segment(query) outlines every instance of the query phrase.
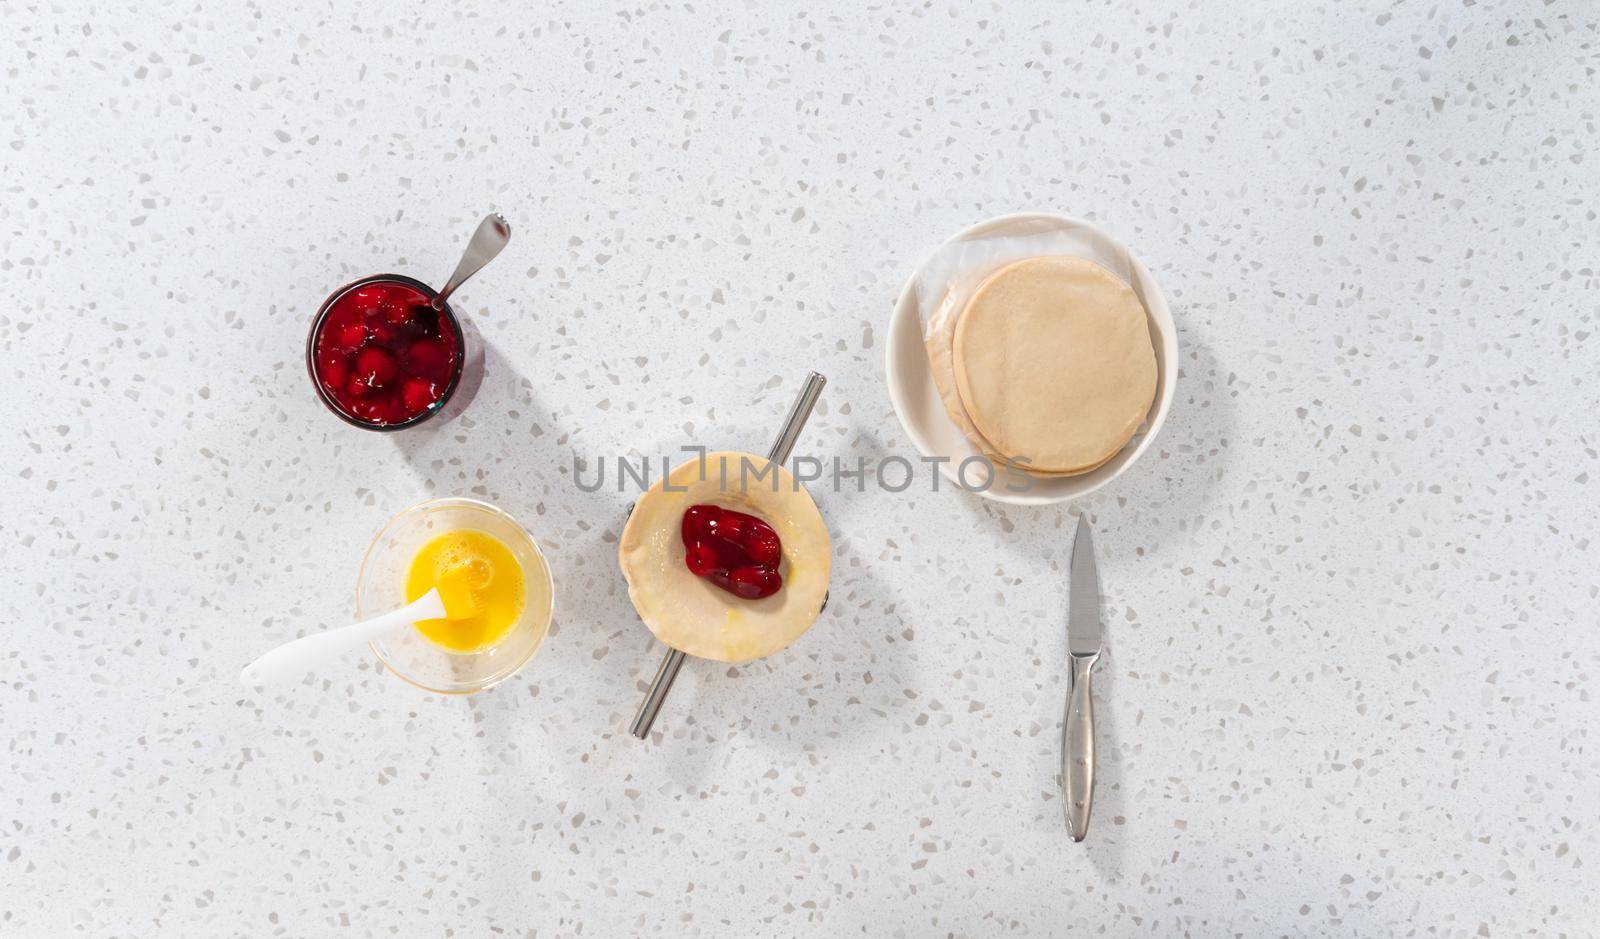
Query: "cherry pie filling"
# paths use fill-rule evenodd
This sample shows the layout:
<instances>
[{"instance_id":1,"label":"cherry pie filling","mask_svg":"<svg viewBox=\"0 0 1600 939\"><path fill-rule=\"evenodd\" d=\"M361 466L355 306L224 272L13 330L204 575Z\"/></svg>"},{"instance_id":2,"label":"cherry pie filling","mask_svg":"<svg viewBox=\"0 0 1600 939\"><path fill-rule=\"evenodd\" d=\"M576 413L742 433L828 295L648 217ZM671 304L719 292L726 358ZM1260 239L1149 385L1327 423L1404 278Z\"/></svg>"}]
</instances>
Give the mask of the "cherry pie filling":
<instances>
[{"instance_id":1,"label":"cherry pie filling","mask_svg":"<svg viewBox=\"0 0 1600 939\"><path fill-rule=\"evenodd\" d=\"M461 354L457 333L447 314L432 309L430 296L411 285L395 281L370 281L336 296L323 318L313 341L312 374L327 399L341 412L361 422L381 426L407 422L429 411L448 391L457 372Z\"/></svg>"},{"instance_id":2,"label":"cherry pie filling","mask_svg":"<svg viewBox=\"0 0 1600 939\"><path fill-rule=\"evenodd\" d=\"M697 504L686 510L682 519L681 532L685 550L685 564L691 572L727 592L744 599L758 599L774 595L784 584L778 569L782 558L782 546L778 535L769 524L757 517L710 504Z\"/></svg>"}]
</instances>

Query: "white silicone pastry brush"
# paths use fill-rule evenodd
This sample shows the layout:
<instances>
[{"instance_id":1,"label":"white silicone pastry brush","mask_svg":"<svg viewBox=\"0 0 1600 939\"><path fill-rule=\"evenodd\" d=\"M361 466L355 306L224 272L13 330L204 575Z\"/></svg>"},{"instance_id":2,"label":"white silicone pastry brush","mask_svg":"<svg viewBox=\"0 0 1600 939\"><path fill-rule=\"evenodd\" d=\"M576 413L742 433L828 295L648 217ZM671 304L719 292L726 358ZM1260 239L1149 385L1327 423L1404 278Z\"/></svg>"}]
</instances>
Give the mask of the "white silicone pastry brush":
<instances>
[{"instance_id":1,"label":"white silicone pastry brush","mask_svg":"<svg viewBox=\"0 0 1600 939\"><path fill-rule=\"evenodd\" d=\"M440 577L437 585L409 604L385 614L347 626L302 637L269 651L244 668L240 676L245 686L258 687L299 678L323 662L418 621L432 619L462 619L472 616L479 607L476 595L480 583L474 583L473 571L457 567Z\"/></svg>"}]
</instances>

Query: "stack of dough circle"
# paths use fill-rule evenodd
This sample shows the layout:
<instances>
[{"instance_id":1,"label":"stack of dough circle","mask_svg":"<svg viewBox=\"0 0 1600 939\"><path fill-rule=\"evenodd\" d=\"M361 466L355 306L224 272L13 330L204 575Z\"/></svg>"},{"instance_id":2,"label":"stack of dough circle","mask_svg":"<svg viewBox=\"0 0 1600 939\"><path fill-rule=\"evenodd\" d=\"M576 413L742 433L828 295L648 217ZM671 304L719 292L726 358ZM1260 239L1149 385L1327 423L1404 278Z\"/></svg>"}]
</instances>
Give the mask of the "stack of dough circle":
<instances>
[{"instance_id":1,"label":"stack of dough circle","mask_svg":"<svg viewBox=\"0 0 1600 939\"><path fill-rule=\"evenodd\" d=\"M648 489L637 501L619 539L619 562L637 613L661 642L691 655L725 662L742 662L777 652L801 636L817 618L826 599L831 568L831 540L819 511L807 491L787 471L759 456L735 452L717 452L686 461ZM772 596L751 600L730 595L688 571L680 528L685 510L696 504L711 504L757 516L773 527L783 544L779 568L784 586Z\"/></svg>"},{"instance_id":2,"label":"stack of dough circle","mask_svg":"<svg viewBox=\"0 0 1600 939\"><path fill-rule=\"evenodd\" d=\"M1156 393L1157 369L1145 308L1127 283L1096 263L1072 256L1046 256L1020 260L996 270L974 290L958 317L946 317L944 328L929 337L930 359L946 407L958 427L986 454L1040 475L1078 475L1099 467L1121 451L1143 422Z\"/></svg>"}]
</instances>

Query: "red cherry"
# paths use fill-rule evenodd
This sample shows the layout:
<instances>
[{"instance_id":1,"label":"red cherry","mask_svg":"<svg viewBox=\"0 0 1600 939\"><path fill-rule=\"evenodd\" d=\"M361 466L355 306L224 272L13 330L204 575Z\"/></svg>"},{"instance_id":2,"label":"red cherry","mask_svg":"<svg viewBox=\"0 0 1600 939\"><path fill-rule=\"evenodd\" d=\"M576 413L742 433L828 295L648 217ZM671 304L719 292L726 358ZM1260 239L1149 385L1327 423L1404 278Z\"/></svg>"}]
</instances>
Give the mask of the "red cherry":
<instances>
[{"instance_id":1,"label":"red cherry","mask_svg":"<svg viewBox=\"0 0 1600 939\"><path fill-rule=\"evenodd\" d=\"M411 378L404 382L401 392L401 400L407 412L415 414L427 409L437 398L433 384L423 379Z\"/></svg>"},{"instance_id":2,"label":"red cherry","mask_svg":"<svg viewBox=\"0 0 1600 939\"><path fill-rule=\"evenodd\" d=\"M385 299L380 308L385 321L392 325L404 325L412 321L412 306L409 301L391 296Z\"/></svg>"},{"instance_id":3,"label":"red cherry","mask_svg":"<svg viewBox=\"0 0 1600 939\"><path fill-rule=\"evenodd\" d=\"M339 354L327 355L319 364L318 369L319 378L324 387L331 389L341 388L346 384L350 374L350 364L348 355Z\"/></svg>"},{"instance_id":4,"label":"red cherry","mask_svg":"<svg viewBox=\"0 0 1600 939\"><path fill-rule=\"evenodd\" d=\"M362 322L352 321L338 326L333 330L334 343L337 347L352 351L363 345L367 338L367 328Z\"/></svg>"},{"instance_id":5,"label":"red cherry","mask_svg":"<svg viewBox=\"0 0 1600 939\"><path fill-rule=\"evenodd\" d=\"M382 387L394 380L398 373L398 368L391 354L384 349L374 346L369 346L360 350L355 359L355 371L373 387Z\"/></svg>"},{"instance_id":6,"label":"red cherry","mask_svg":"<svg viewBox=\"0 0 1600 939\"><path fill-rule=\"evenodd\" d=\"M398 423L407 419L413 415L406 412L403 404L392 398L379 401L378 420L383 423Z\"/></svg>"},{"instance_id":7,"label":"red cherry","mask_svg":"<svg viewBox=\"0 0 1600 939\"><path fill-rule=\"evenodd\" d=\"M386 292L382 284L369 284L355 290L350 296L352 305L359 309L366 310L377 310L386 298Z\"/></svg>"},{"instance_id":8,"label":"red cherry","mask_svg":"<svg viewBox=\"0 0 1600 939\"><path fill-rule=\"evenodd\" d=\"M721 513L714 521L713 531L716 535L737 543L742 542L750 527L747 520L753 520L750 516L730 511Z\"/></svg>"},{"instance_id":9,"label":"red cherry","mask_svg":"<svg viewBox=\"0 0 1600 939\"><path fill-rule=\"evenodd\" d=\"M442 340L428 339L419 339L411 344L405 354L409 367L413 372L432 375L442 375L447 370L449 355Z\"/></svg>"},{"instance_id":10,"label":"red cherry","mask_svg":"<svg viewBox=\"0 0 1600 939\"><path fill-rule=\"evenodd\" d=\"M686 551L686 566L697 576L704 577L720 567L720 559L717 552L708 545L702 543L691 545Z\"/></svg>"},{"instance_id":11,"label":"red cherry","mask_svg":"<svg viewBox=\"0 0 1600 939\"><path fill-rule=\"evenodd\" d=\"M692 505L684 514L682 524L682 536L686 544L710 537L715 519L722 512L716 505Z\"/></svg>"},{"instance_id":12,"label":"red cherry","mask_svg":"<svg viewBox=\"0 0 1600 939\"><path fill-rule=\"evenodd\" d=\"M763 567L743 566L731 570L728 575L731 589L735 594L746 599L756 599L772 595L782 587L782 581L777 572Z\"/></svg>"},{"instance_id":13,"label":"red cherry","mask_svg":"<svg viewBox=\"0 0 1600 939\"><path fill-rule=\"evenodd\" d=\"M364 375L359 374L351 374L343 386L347 395L353 398L362 398L372 390Z\"/></svg>"},{"instance_id":14,"label":"red cherry","mask_svg":"<svg viewBox=\"0 0 1600 939\"><path fill-rule=\"evenodd\" d=\"M777 568L781 557L781 545L775 534L768 536L764 533L751 536L746 545L746 551L752 561L764 567Z\"/></svg>"}]
</instances>

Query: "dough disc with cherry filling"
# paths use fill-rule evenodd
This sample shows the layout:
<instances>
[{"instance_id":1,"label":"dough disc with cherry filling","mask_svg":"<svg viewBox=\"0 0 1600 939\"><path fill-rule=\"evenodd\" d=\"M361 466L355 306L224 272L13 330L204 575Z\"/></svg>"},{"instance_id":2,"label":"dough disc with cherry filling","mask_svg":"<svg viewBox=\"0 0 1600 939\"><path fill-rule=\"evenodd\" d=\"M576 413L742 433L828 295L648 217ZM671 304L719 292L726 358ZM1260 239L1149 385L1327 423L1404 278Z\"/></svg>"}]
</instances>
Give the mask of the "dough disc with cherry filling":
<instances>
[{"instance_id":1,"label":"dough disc with cherry filling","mask_svg":"<svg viewBox=\"0 0 1600 939\"><path fill-rule=\"evenodd\" d=\"M1146 313L1136 294L1125 282L1094 262L1070 256L1046 256L1017 261L995 272L976 291L956 324L952 353L957 388L965 411L996 454L1030 460L1026 468L1043 473L1079 473L1095 467L1119 451L1141 425L1154 398L1158 373Z\"/></svg>"},{"instance_id":2,"label":"dough disc with cherry filling","mask_svg":"<svg viewBox=\"0 0 1600 939\"><path fill-rule=\"evenodd\" d=\"M725 662L741 662L772 654L799 638L817 619L827 595L831 564L831 541L822 516L809 494L785 468L771 466L765 457L735 452L713 452L681 464L647 490L637 501L619 538L619 561L632 601L640 617L661 642L691 655ZM774 529L781 541L783 587L775 594L759 599L743 599L722 591L688 570L680 531L685 510L696 504L711 504L759 517Z\"/></svg>"}]
</instances>

